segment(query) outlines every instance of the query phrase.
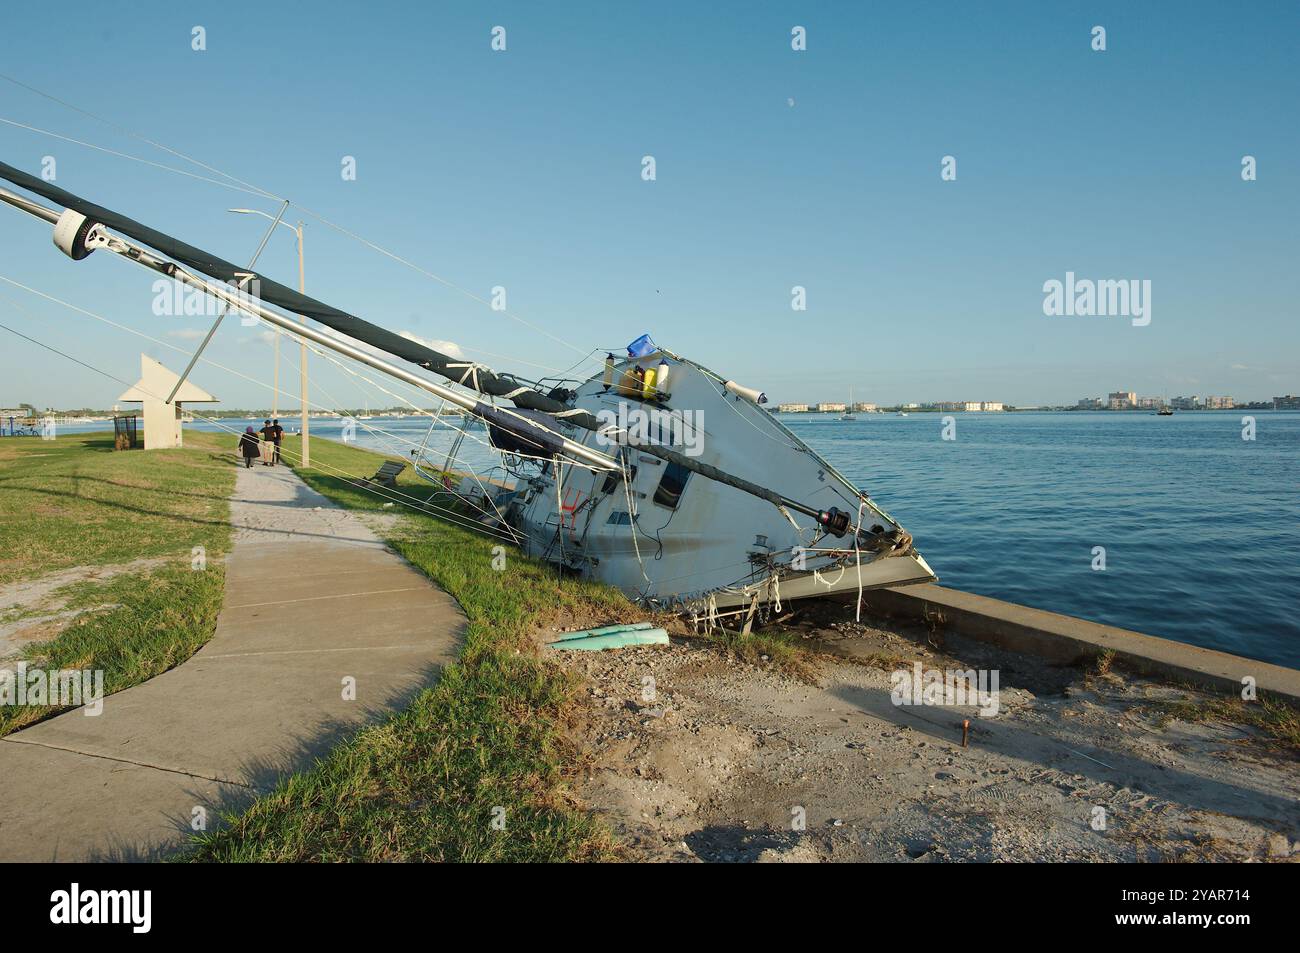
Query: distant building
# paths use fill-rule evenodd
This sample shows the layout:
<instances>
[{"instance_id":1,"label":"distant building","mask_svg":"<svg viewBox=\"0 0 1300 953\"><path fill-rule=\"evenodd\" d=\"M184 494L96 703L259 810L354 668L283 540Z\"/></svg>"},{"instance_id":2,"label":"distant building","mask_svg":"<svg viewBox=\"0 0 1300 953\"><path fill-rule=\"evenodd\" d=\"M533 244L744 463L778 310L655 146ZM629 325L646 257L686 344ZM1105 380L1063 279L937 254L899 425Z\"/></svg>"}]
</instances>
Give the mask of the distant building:
<instances>
[{"instance_id":1,"label":"distant building","mask_svg":"<svg viewBox=\"0 0 1300 953\"><path fill-rule=\"evenodd\" d=\"M1179 396L1172 399L1169 406L1176 410L1196 410L1202 408L1201 400L1199 396L1194 395L1189 397L1185 396Z\"/></svg>"},{"instance_id":2,"label":"distant building","mask_svg":"<svg viewBox=\"0 0 1300 953\"><path fill-rule=\"evenodd\" d=\"M913 402L909 402L902 405L902 409L919 409L920 404Z\"/></svg>"},{"instance_id":3,"label":"distant building","mask_svg":"<svg viewBox=\"0 0 1300 953\"><path fill-rule=\"evenodd\" d=\"M877 411L877 406L875 403L863 402L854 403L854 409L856 412L869 413L873 413Z\"/></svg>"},{"instance_id":4,"label":"distant building","mask_svg":"<svg viewBox=\"0 0 1300 953\"><path fill-rule=\"evenodd\" d=\"M1090 410L1099 410L1104 408L1107 404L1099 397L1080 398L1077 405L1079 409Z\"/></svg>"},{"instance_id":5,"label":"distant building","mask_svg":"<svg viewBox=\"0 0 1300 953\"><path fill-rule=\"evenodd\" d=\"M846 409L845 403L839 402L821 402L816 405L817 412L824 413L843 413Z\"/></svg>"},{"instance_id":6,"label":"distant building","mask_svg":"<svg viewBox=\"0 0 1300 953\"><path fill-rule=\"evenodd\" d=\"M777 405L777 411L781 413L805 413L810 409L806 403L785 403Z\"/></svg>"},{"instance_id":7,"label":"distant building","mask_svg":"<svg viewBox=\"0 0 1300 953\"><path fill-rule=\"evenodd\" d=\"M1162 406L1162 399L1157 397L1139 397L1137 404L1138 408L1148 410L1157 409Z\"/></svg>"},{"instance_id":8,"label":"distant building","mask_svg":"<svg viewBox=\"0 0 1300 953\"><path fill-rule=\"evenodd\" d=\"M1235 405L1234 398L1227 396L1207 396L1205 399L1205 409L1234 409Z\"/></svg>"},{"instance_id":9,"label":"distant building","mask_svg":"<svg viewBox=\"0 0 1300 953\"><path fill-rule=\"evenodd\" d=\"M1133 392L1113 392L1108 395L1108 405L1111 410L1121 410L1130 409L1137 406L1137 395Z\"/></svg>"},{"instance_id":10,"label":"distant building","mask_svg":"<svg viewBox=\"0 0 1300 953\"><path fill-rule=\"evenodd\" d=\"M1287 396L1277 397L1273 398L1273 405L1275 410L1300 410L1300 397L1288 395Z\"/></svg>"},{"instance_id":11,"label":"distant building","mask_svg":"<svg viewBox=\"0 0 1300 953\"><path fill-rule=\"evenodd\" d=\"M986 412L1000 412L1004 410L1004 406L1003 402L998 402L986 401L981 403L979 410Z\"/></svg>"}]
</instances>

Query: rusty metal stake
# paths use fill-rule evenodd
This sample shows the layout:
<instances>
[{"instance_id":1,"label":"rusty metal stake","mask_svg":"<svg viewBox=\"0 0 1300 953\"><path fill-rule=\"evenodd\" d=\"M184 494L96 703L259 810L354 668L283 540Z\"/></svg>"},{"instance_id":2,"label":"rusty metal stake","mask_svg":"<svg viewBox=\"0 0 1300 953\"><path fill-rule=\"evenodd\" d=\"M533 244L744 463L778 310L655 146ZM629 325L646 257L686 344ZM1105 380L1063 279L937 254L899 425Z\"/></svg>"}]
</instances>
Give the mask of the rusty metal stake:
<instances>
[{"instance_id":1,"label":"rusty metal stake","mask_svg":"<svg viewBox=\"0 0 1300 953\"><path fill-rule=\"evenodd\" d=\"M962 747L964 748L968 747L970 720L965 718L962 723L963 736L962 741Z\"/></svg>"}]
</instances>

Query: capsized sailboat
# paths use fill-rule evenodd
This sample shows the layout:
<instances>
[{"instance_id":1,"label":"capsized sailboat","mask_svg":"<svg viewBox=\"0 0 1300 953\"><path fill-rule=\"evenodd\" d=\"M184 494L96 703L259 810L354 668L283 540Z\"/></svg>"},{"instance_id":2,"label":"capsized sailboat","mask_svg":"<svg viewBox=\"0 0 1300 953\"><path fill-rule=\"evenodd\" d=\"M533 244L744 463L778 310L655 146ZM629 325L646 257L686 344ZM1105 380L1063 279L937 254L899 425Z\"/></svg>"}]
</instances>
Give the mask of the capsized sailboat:
<instances>
[{"instance_id":1,"label":"capsized sailboat","mask_svg":"<svg viewBox=\"0 0 1300 953\"><path fill-rule=\"evenodd\" d=\"M901 526L762 407L767 397L641 336L622 358L608 356L603 372L584 381L531 382L472 361L458 360L77 196L1 162L0 177L59 206L55 209L1 188L0 200L54 226L54 244L73 261L103 250L218 298L233 308L436 396L486 423L490 439L513 483L490 482L489 498L476 504L484 528L508 531L527 553L615 587L651 605L702 613L889 586L934 581L934 574ZM379 351L447 380L444 384L386 359ZM283 314L277 308L317 322L337 335Z\"/></svg>"},{"instance_id":2,"label":"capsized sailboat","mask_svg":"<svg viewBox=\"0 0 1300 953\"><path fill-rule=\"evenodd\" d=\"M753 599L781 601L877 587L932 581L935 577L902 528L759 404L762 397L682 355L658 348L609 363L605 374L582 383L572 392L571 405L609 422L611 430L591 435L591 446L615 444L622 453L620 473L608 474L532 461L516 467L517 484L504 516L526 536L525 548L533 554L590 575L660 605L694 608L709 600L719 608L748 605ZM779 488L783 503L753 492L737 492L736 482ZM654 373L661 382L667 369L666 391L636 386ZM645 451L672 447L676 459ZM793 514L811 509L818 515L801 521ZM698 460L704 471L685 465Z\"/></svg>"}]
</instances>

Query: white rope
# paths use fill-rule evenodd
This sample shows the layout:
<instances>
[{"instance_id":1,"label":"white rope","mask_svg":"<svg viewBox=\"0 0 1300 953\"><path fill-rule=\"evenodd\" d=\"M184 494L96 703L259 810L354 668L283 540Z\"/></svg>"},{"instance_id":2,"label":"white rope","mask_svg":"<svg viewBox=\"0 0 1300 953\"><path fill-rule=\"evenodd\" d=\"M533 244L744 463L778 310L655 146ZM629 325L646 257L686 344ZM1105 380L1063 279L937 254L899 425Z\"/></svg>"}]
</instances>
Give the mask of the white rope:
<instances>
[{"instance_id":1,"label":"white rope","mask_svg":"<svg viewBox=\"0 0 1300 953\"><path fill-rule=\"evenodd\" d=\"M866 504L864 499L859 504L857 523L854 529L854 545L857 574L858 593L856 607L855 622L860 622L863 596L863 587L861 569L860 537L863 514Z\"/></svg>"},{"instance_id":2,"label":"white rope","mask_svg":"<svg viewBox=\"0 0 1300 953\"><path fill-rule=\"evenodd\" d=\"M653 585L645 570L644 564L639 549L637 522L637 516L630 487L630 476L625 453L621 453L619 459L622 470L623 482L628 509L629 527L640 572L647 586L643 595L648 597L649 592Z\"/></svg>"},{"instance_id":3,"label":"white rope","mask_svg":"<svg viewBox=\"0 0 1300 953\"><path fill-rule=\"evenodd\" d=\"M447 368L466 368L457 382L463 386L469 387L475 391L481 392L478 376L480 368L491 373L490 368L477 362L459 362L455 363L448 363Z\"/></svg>"},{"instance_id":4,"label":"white rope","mask_svg":"<svg viewBox=\"0 0 1300 953\"><path fill-rule=\"evenodd\" d=\"M554 459L558 525L557 529L557 541L560 553L560 562L561 572L565 561L563 538L564 524L564 512L562 498L562 464L560 455L555 455Z\"/></svg>"},{"instance_id":5,"label":"white rope","mask_svg":"<svg viewBox=\"0 0 1300 953\"><path fill-rule=\"evenodd\" d=\"M838 585L847 568L845 565L840 565L839 569L840 571L833 581L826 581L818 570L814 569L813 572L815 583L825 585L829 588Z\"/></svg>"}]
</instances>

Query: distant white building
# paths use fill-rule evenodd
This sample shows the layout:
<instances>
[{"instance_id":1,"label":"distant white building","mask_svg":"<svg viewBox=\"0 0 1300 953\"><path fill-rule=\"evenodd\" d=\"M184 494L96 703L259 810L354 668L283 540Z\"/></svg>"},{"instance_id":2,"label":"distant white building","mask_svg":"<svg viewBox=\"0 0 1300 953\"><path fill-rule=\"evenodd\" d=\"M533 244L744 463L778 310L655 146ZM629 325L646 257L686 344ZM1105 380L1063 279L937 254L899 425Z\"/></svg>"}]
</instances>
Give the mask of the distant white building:
<instances>
[{"instance_id":1,"label":"distant white building","mask_svg":"<svg viewBox=\"0 0 1300 953\"><path fill-rule=\"evenodd\" d=\"M846 409L846 404L842 402L821 402L816 405L817 412L824 413L843 413Z\"/></svg>"},{"instance_id":2,"label":"distant white building","mask_svg":"<svg viewBox=\"0 0 1300 953\"><path fill-rule=\"evenodd\" d=\"M869 413L873 413L877 411L877 406L875 403L863 402L854 403L854 408L855 412Z\"/></svg>"},{"instance_id":3,"label":"distant white building","mask_svg":"<svg viewBox=\"0 0 1300 953\"><path fill-rule=\"evenodd\" d=\"M1234 397L1226 396L1207 396L1205 399L1205 409L1234 409L1235 405Z\"/></svg>"},{"instance_id":4,"label":"distant white building","mask_svg":"<svg viewBox=\"0 0 1300 953\"><path fill-rule=\"evenodd\" d=\"M980 410L986 412L1001 412L1004 410L1004 406L1003 402L985 401L980 404Z\"/></svg>"},{"instance_id":5,"label":"distant white building","mask_svg":"<svg viewBox=\"0 0 1300 953\"><path fill-rule=\"evenodd\" d=\"M1122 410L1134 408L1137 404L1137 396L1135 392L1113 392L1108 395L1108 405L1111 410Z\"/></svg>"},{"instance_id":6,"label":"distant white building","mask_svg":"<svg viewBox=\"0 0 1300 953\"><path fill-rule=\"evenodd\" d=\"M806 403L784 403L777 406L777 411L781 413L805 413L810 409Z\"/></svg>"},{"instance_id":7,"label":"distant white building","mask_svg":"<svg viewBox=\"0 0 1300 953\"><path fill-rule=\"evenodd\" d=\"M1105 408L1106 404L1100 397L1090 397L1080 399L1077 404L1078 409L1091 410L1097 410Z\"/></svg>"},{"instance_id":8,"label":"distant white building","mask_svg":"<svg viewBox=\"0 0 1300 953\"><path fill-rule=\"evenodd\" d=\"M1199 396L1194 395L1189 397L1183 396L1179 396L1172 399L1171 403L1171 407L1176 410L1193 410L1200 409L1202 405L1201 400Z\"/></svg>"}]
</instances>

